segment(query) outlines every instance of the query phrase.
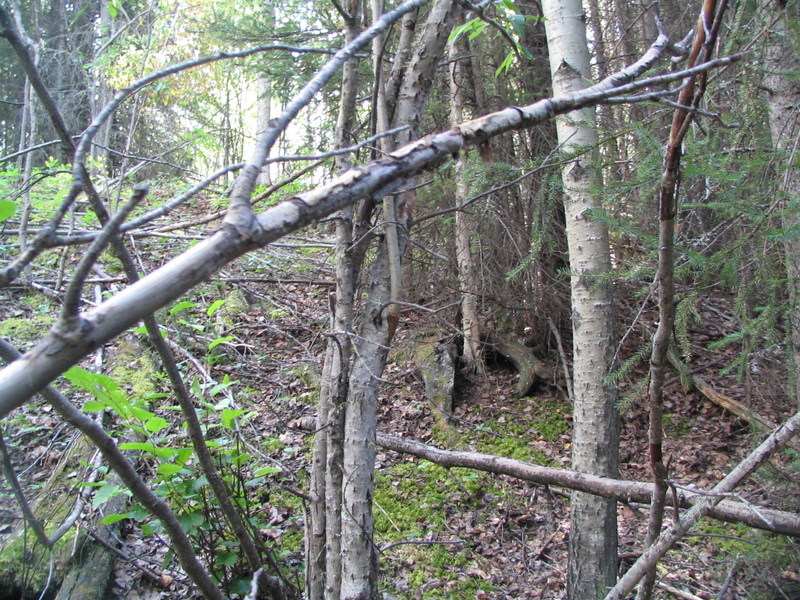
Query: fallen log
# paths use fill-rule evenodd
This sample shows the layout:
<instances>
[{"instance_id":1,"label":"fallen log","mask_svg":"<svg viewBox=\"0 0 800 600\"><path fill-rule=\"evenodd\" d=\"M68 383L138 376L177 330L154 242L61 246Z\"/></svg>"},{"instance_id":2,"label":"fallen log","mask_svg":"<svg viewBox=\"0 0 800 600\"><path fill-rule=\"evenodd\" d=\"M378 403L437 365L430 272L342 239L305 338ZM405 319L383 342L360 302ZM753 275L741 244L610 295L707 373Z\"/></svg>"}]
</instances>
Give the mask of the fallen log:
<instances>
[{"instance_id":1,"label":"fallen log","mask_svg":"<svg viewBox=\"0 0 800 600\"><path fill-rule=\"evenodd\" d=\"M392 436L377 432L376 444L384 449L421 458L446 468L460 467L509 476L540 485L556 486L572 490L581 491L625 503L637 503L649 505L652 495L653 483L619 480L589 475L567 469L547 467L509 458L470 451L460 451L444 450L412 440ZM724 522L745 524L753 528L800 538L800 514L783 511L723 499L707 516ZM675 489L679 508L689 508L707 496L702 490L696 493L683 489ZM316 427L316 417L308 416L293 421L290 425L302 430L314 431Z\"/></svg>"},{"instance_id":2,"label":"fallen log","mask_svg":"<svg viewBox=\"0 0 800 600\"><path fill-rule=\"evenodd\" d=\"M707 382L699 376L690 372L686 365L670 352L668 359L683 379L688 380L695 389L710 401L724 408L743 420L763 431L770 432L777 428L777 424L736 400L717 391ZM796 439L791 439L788 444L800 452L800 442Z\"/></svg>"},{"instance_id":3,"label":"fallen log","mask_svg":"<svg viewBox=\"0 0 800 600\"><path fill-rule=\"evenodd\" d=\"M540 380L549 378L551 374L544 363L536 357L531 349L526 346L512 335L508 334L486 335L484 342L485 345L504 357L514 365L520 376L514 397L523 397L528 395Z\"/></svg>"},{"instance_id":4,"label":"fallen log","mask_svg":"<svg viewBox=\"0 0 800 600\"><path fill-rule=\"evenodd\" d=\"M633 502L649 504L652 494L653 483L618 480L594 476L566 469L545 467L513 459L469 451L458 451L444 450L415 441L378 433L376 442L382 448L419 457L444 467L463 467L496 474L503 474L541 485L551 485L584 492L626 503ZM723 499L708 515L720 521L735 523L740 522L754 528L800 538L800 515ZM683 489L675 489L679 508L689 508L708 496L701 492L696 493Z\"/></svg>"}]
</instances>

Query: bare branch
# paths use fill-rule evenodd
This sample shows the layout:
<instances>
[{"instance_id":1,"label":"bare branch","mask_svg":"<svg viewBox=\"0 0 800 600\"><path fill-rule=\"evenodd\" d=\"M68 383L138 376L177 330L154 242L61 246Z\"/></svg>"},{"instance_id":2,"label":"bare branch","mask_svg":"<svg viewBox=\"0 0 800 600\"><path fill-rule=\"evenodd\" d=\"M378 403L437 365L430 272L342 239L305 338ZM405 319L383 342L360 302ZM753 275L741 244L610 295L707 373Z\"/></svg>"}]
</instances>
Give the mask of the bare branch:
<instances>
[{"instance_id":1,"label":"bare branch","mask_svg":"<svg viewBox=\"0 0 800 600\"><path fill-rule=\"evenodd\" d=\"M28 502L21 485L17 477L1 430L0 433L0 463L2 466L2 470L7 482L12 489L23 516L26 522L32 529L37 540L45 547L51 547L47 535L41 522L35 516Z\"/></svg>"},{"instance_id":2,"label":"bare branch","mask_svg":"<svg viewBox=\"0 0 800 600\"><path fill-rule=\"evenodd\" d=\"M784 446L800 429L800 413L799 411L774 432L711 490L712 496L705 496L686 513L679 521L672 523L640 557L618 582L616 586L606 596L605 600L622 600L626 598L646 572L662 558L670 548L688 532L702 517L711 513L721 502L725 493L729 492L761 466L778 450Z\"/></svg>"},{"instance_id":3,"label":"bare branch","mask_svg":"<svg viewBox=\"0 0 800 600\"><path fill-rule=\"evenodd\" d=\"M275 241L287 234L330 215L342 208L367 197L379 198L395 190L402 180L422 170L434 168L455 153L505 132L529 127L586 106L593 105L624 92L635 92L652 84L654 79L664 82L678 81L690 74L726 65L739 60L740 55L708 62L692 69L627 84L660 55L651 49L643 60L590 88L555 99L544 99L525 107L510 107L463 124L453 129L421 139L367 165L351 169L327 184L289 199L257 216L258 230L250 237L243 236L231 226L225 225L213 235L101 305L84 313L82 320L85 330L81 336L66 341L54 332L45 337L40 344L23 358L0 371L0 419L91 351L136 323L139 319L172 301L242 254Z\"/></svg>"},{"instance_id":4,"label":"bare branch","mask_svg":"<svg viewBox=\"0 0 800 600\"><path fill-rule=\"evenodd\" d=\"M59 140L50 140L52 141L45 142L32 146L28 147L24 149L2 157L0 157L0 163L7 162L29 153L31 152L57 144L61 141Z\"/></svg>"},{"instance_id":5,"label":"bare branch","mask_svg":"<svg viewBox=\"0 0 800 600\"><path fill-rule=\"evenodd\" d=\"M117 234L120 225L137 204L143 200L148 190L147 184L138 184L135 188L131 198L106 224L103 229L85 253L76 269L65 295L61 317L64 322L70 322L78 316L81 294L85 280L94 264L113 237Z\"/></svg>"}]
</instances>

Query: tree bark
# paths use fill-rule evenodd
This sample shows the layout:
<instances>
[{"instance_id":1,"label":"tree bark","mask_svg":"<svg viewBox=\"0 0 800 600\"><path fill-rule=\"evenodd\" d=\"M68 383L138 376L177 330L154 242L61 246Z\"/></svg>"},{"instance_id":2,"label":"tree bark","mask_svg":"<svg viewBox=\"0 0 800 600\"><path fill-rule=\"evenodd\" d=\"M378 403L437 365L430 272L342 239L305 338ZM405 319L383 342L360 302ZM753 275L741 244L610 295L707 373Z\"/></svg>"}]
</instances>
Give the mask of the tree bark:
<instances>
[{"instance_id":1,"label":"tree bark","mask_svg":"<svg viewBox=\"0 0 800 600\"><path fill-rule=\"evenodd\" d=\"M364 321L355 350L355 359L350 380L345 416L341 523L342 533L342 570L341 599L346 600L352 599L367 600L377 598L377 577L378 555L373 541L374 523L372 504L375 455L375 438L377 426L377 396L391 341L391 334L384 314L385 306L391 297L388 248L382 243L370 269L370 289L365 308Z\"/></svg>"},{"instance_id":2,"label":"tree bark","mask_svg":"<svg viewBox=\"0 0 800 600\"><path fill-rule=\"evenodd\" d=\"M605 277L611 270L608 234L604 224L589 217L589 212L601 205L590 189L597 181L593 164L597 135L594 109L588 108L557 121L558 140L566 154L576 153L574 160L563 169L564 202L571 274L574 378L573 469L594 475L615 478L617 473L619 428L615 388L606 382L613 357L613 323L611 282ZM616 581L617 546L616 502L575 491L572 496L567 587L567 596L573 600L594 600ZM555 98L584 89L591 77L583 8L580 0L544 0L543 7Z\"/></svg>"},{"instance_id":3,"label":"tree bark","mask_svg":"<svg viewBox=\"0 0 800 600\"><path fill-rule=\"evenodd\" d=\"M374 523L372 505L378 394L382 375L399 315L398 296L402 278L402 258L405 248L413 205L405 193L400 204L389 194L384 197L384 235L379 244L376 257L370 266L369 291L365 305L363 322L355 349L355 359L350 377L345 411L342 477L342 507L341 514L342 561L341 600L377 598L378 555L373 541ZM399 133L398 138L402 144L416 137L435 71L452 24L453 0L436 0L400 85L393 126L408 125L410 130ZM387 117L383 106L378 106L379 123L385 123ZM378 100L385 96L378 89ZM411 179L404 179L402 185Z\"/></svg>"},{"instance_id":4,"label":"tree bark","mask_svg":"<svg viewBox=\"0 0 800 600\"><path fill-rule=\"evenodd\" d=\"M271 116L272 86L272 82L268 75L262 72L258 76L257 120L257 136L267 129ZM262 169L257 180L258 185L269 186L271 183L270 164L266 164Z\"/></svg>"},{"instance_id":5,"label":"tree bark","mask_svg":"<svg viewBox=\"0 0 800 600\"><path fill-rule=\"evenodd\" d=\"M764 87L768 93L769 125L773 148L777 155L780 184L779 192L783 205L783 225L787 231L792 231L800 220L800 211L796 206L800 191L800 169L797 158L800 151L800 87L796 75L800 70L800 59L797 52L797 39L793 36L790 23L798 18L797 3L788 3L775 0L762 0L759 10L764 26L768 27L765 42L765 65ZM792 369L793 393L798 406L800 406L800 238L795 234L786 237L784 245L789 296L788 320L790 327L787 341L792 349Z\"/></svg>"},{"instance_id":6,"label":"tree bark","mask_svg":"<svg viewBox=\"0 0 800 600\"><path fill-rule=\"evenodd\" d=\"M461 304L462 329L464 339L462 360L467 371L484 375L484 366L480 348L480 337L481 333L479 325L477 294L478 286L475 276L475 269L471 246L471 239L473 232L467 213L458 209L455 214L455 248ZM450 87L451 103L450 110L451 124L455 126L463 121L464 93L464 66L459 59L460 52L465 44L452 43L450 51ZM455 168L455 182L456 206L460 207L468 198L468 185L466 179L467 153L461 153L456 161ZM460 36L459 41L466 40L465 36Z\"/></svg>"}]
</instances>

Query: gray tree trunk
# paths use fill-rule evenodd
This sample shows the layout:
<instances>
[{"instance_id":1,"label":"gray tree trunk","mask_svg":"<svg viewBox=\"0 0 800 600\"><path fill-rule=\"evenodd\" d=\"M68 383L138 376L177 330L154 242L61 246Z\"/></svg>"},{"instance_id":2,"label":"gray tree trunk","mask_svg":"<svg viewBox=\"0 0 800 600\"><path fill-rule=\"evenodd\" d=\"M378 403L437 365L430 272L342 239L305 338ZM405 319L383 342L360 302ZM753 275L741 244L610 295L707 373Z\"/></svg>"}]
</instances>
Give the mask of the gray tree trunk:
<instances>
[{"instance_id":1,"label":"gray tree trunk","mask_svg":"<svg viewBox=\"0 0 800 600\"><path fill-rule=\"evenodd\" d=\"M778 156L780 193L784 203L783 224L790 232L800 220L800 212L795 205L800 194L800 170L797 166L800 149L800 84L797 79L797 74L800 70L800 60L796 51L797 40L793 39L790 20L796 24L798 16L797 3L787 3L774 0L763 0L760 7L763 23L767 26L764 86L768 92L769 126L774 150ZM789 342L792 348L793 362L793 391L796 401L800 407L800 240L797 235L787 236L785 243L785 252L790 305L788 317L791 327Z\"/></svg>"},{"instance_id":2,"label":"gray tree trunk","mask_svg":"<svg viewBox=\"0 0 800 600\"><path fill-rule=\"evenodd\" d=\"M329 339L321 381L317 425L312 462L311 493L311 519L307 539L307 595L310 600L339 600L341 588L342 558L341 535L342 493L342 473L345 403L350 372L351 340L355 289L361 262L354 259L354 252L351 247L354 238L353 207L348 207L339 213L336 223L336 248L335 253L336 293L330 297L331 339ZM335 144L337 148L351 145L358 83L358 59L351 59L343 66L341 99L335 134ZM349 42L357 36L361 28L361 0L352 0L344 4L349 16L346 23L346 38ZM340 173L350 166L347 154L335 158L335 166Z\"/></svg>"},{"instance_id":3,"label":"gray tree trunk","mask_svg":"<svg viewBox=\"0 0 800 600\"><path fill-rule=\"evenodd\" d=\"M472 372L483 374L484 368L480 348L480 331L478 313L477 291L478 287L475 275L474 261L471 246L471 239L473 232L467 213L460 210L455 213L455 246L461 302L462 328L464 337L463 352L463 360L467 369ZM450 113L452 126L456 126L463 121L464 95L463 91L465 79L463 72L464 66L458 59L459 49L466 44L452 44L450 54L451 79L450 83L451 101ZM465 175L467 164L467 154L462 152L455 164L456 204L460 206L467 200L468 186ZM462 35L458 41L467 40Z\"/></svg>"},{"instance_id":4,"label":"gray tree trunk","mask_svg":"<svg viewBox=\"0 0 800 600\"><path fill-rule=\"evenodd\" d=\"M396 206L394 198L385 197L384 217L387 233L380 242L376 257L370 266L370 287L350 378L345 413L343 467L343 495L341 515L342 557L341 598L367 600L377 597L378 556L373 539L374 523L372 504L378 395L382 375L397 322L397 306L389 301L397 299L404 250L412 208L405 193L402 202ZM409 125L410 129L398 135L401 144L416 137L439 58L443 54L448 34L452 26L453 0L436 0L400 85L393 126Z\"/></svg>"},{"instance_id":5,"label":"gray tree trunk","mask_svg":"<svg viewBox=\"0 0 800 600\"><path fill-rule=\"evenodd\" d=\"M564 201L571 273L574 379L573 469L594 475L616 477L617 470L619 429L615 390L605 383L611 364L613 349L613 324L611 284L602 277L611 270L607 229L601 222L588 218L588 211L599 206L599 200L591 191L596 176L593 164L594 152L598 139L593 107L567 114L557 121L558 139L565 153L576 153L575 159L563 169ZM617 544L616 503L575 491L572 496L567 591L571 600L592 600L604 594L607 586L613 586L616 578ZM580 0L544 0L543 7L555 97L584 89L591 78L583 9Z\"/></svg>"}]
</instances>

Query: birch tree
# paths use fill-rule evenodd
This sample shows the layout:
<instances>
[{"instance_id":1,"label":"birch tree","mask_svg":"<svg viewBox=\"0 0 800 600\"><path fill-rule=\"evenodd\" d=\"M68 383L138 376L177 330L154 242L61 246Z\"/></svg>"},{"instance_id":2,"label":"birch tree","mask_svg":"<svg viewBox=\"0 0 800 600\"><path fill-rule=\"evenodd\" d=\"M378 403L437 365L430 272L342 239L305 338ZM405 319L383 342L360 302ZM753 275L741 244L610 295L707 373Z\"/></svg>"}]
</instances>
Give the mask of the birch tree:
<instances>
[{"instance_id":1,"label":"birch tree","mask_svg":"<svg viewBox=\"0 0 800 600\"><path fill-rule=\"evenodd\" d=\"M619 431L615 389L605 382L611 366L613 348L612 284L605 277L611 270L608 234L604 223L590 219L591 210L599 207L599 200L591 190L597 182L592 160L598 140L594 108L585 108L557 120L558 139L565 153L573 157L563 170L563 194L570 261L574 376L573 384L574 404L572 463L574 469L597 476L616 477ZM615 581L617 546L616 506L615 502L578 492L572 492L567 596L573 600L588 600L596 598ZM554 95L558 97L583 90L591 79L589 54L586 41L585 18L580 0L545 0L543 4Z\"/></svg>"},{"instance_id":2,"label":"birch tree","mask_svg":"<svg viewBox=\"0 0 800 600\"><path fill-rule=\"evenodd\" d=\"M455 214L455 231L454 240L458 274L462 321L462 328L464 337L463 352L463 360L467 369L480 374L485 370L480 350L480 331L478 313L477 291L478 287L475 275L475 268L471 245L472 228L465 210L457 210ZM465 66L459 59L459 53L465 49L465 37L461 36L451 45L450 56L451 60L450 71L450 113L452 125L456 125L463 121L464 104ZM468 184L466 178L467 156L463 155L456 161L455 170L456 203L459 208L467 200Z\"/></svg>"},{"instance_id":3,"label":"birch tree","mask_svg":"<svg viewBox=\"0 0 800 600\"><path fill-rule=\"evenodd\" d=\"M349 168L324 185L288 198L258 215L250 204L258 176L278 136L335 72L403 13L423 5L425 0L411 0L379 18L367 32L357 33L305 87L264 132L252 157L234 186L224 224L216 232L180 256L94 308L80 312L76 306L87 272L109 240L175 208L171 202L123 226L123 213L109 220L103 231L78 240L91 245L70 286L71 307L36 348L0 371L0 417L6 416L83 357L186 292L241 255L279 239L286 234L360 202L371 211L379 201L401 189L421 171L438 167L456 153L507 132L530 127L548 120L651 85L678 81L684 73L631 83L654 64L665 48L663 40L635 65L589 89L561 87L559 97L499 111L415 141L425 103L451 27L455 4L450 0L436 1L405 71L386 102L394 107L394 123L411 125L405 144L366 165ZM397 246L391 249L388 234L380 240L370 272L370 286L348 386L336 390L335 399L347 398L344 423L341 463L331 454L323 455L322 468L342 469L341 508L333 510L341 521L341 549L333 552L325 545L326 558L342 558L341 583L331 597L371 598L376 596L375 546L372 537L371 501L377 391L395 326L387 316L387 308L397 302L396 278L411 207L391 207L386 225L396 227ZM567 173L568 215L577 222L573 270L584 269L573 282L576 305L576 358L589 371L593 350L608 347L609 333L588 338L587 326L606 325L608 303L601 303L600 318L585 305L598 305L596 275L603 266L593 231L584 211L593 203L585 193L590 163L581 152L595 142L579 136L566 150L577 154ZM194 60L147 77L119 91L112 102L97 115L75 149L74 186L57 212L26 251L0 272L0 283L10 282L42 251L66 242L55 234L64 212L83 190L93 190L84 162L95 135L120 104L147 84L202 63L251 55L256 49ZM186 541L178 525L170 531L177 552L185 551ZM203 594L218 599L220 592L206 573ZM581 394L589 396L595 380L580 379ZM350 325L335 318L335 326L349 336ZM113 456L114 441L103 438L104 451ZM342 249L353 240L351 232L342 230ZM324 495L340 492L325 481ZM11 39L10 23L2 22L4 36ZM343 121L340 145L345 143L347 126ZM605 368L608 360L602 355L593 359ZM335 377L327 382L342 386L345 378ZM341 353L341 364L351 360L349 354ZM140 197L146 192L141 186L135 193ZM198 566L196 558L183 564ZM319 579L313 587L319 595ZM319 551L309 558L318 561ZM329 535L328 521L322 529ZM146 490L133 490L146 497Z\"/></svg>"}]
</instances>

